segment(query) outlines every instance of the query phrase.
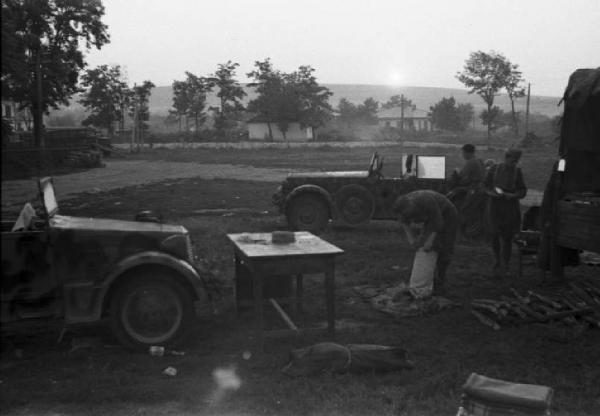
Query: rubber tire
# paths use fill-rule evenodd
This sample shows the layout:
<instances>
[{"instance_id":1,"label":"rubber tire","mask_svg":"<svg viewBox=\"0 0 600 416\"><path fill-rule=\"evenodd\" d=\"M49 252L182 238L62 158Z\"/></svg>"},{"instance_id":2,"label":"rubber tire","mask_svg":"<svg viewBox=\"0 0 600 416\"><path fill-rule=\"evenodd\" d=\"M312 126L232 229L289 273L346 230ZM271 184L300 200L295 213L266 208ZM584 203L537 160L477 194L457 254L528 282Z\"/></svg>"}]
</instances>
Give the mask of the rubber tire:
<instances>
[{"instance_id":1,"label":"rubber tire","mask_svg":"<svg viewBox=\"0 0 600 416\"><path fill-rule=\"evenodd\" d=\"M110 300L109 312L110 324L113 333L119 342L127 348L135 350L146 350L152 345L171 347L179 345L184 342L196 322L194 303L194 299L189 289L174 279L178 278L170 273L159 273L153 272L143 276L139 276L128 279L121 285L116 288ZM164 291L171 291L178 297L182 310L182 316L178 327L171 337L156 343L155 342L147 343L135 338L127 329L123 323L121 317L126 300L135 291L144 286L155 287L161 287Z\"/></svg>"},{"instance_id":2,"label":"rubber tire","mask_svg":"<svg viewBox=\"0 0 600 416\"><path fill-rule=\"evenodd\" d=\"M323 197L317 194L307 192L296 196L288 203L287 211L286 215L289 229L296 231L308 231L314 233L318 233L324 230L329 222L330 214L329 206ZM315 220L309 223L302 221L302 209L308 206L313 207Z\"/></svg>"},{"instance_id":3,"label":"rubber tire","mask_svg":"<svg viewBox=\"0 0 600 416\"><path fill-rule=\"evenodd\" d=\"M353 184L342 187L336 194L335 201L340 223L347 226L355 226L368 223L372 217L375 210L375 202L371 193L364 187L360 185ZM353 203L359 201L360 205L360 214L353 217L347 214L348 207L346 206L351 199ZM351 208L355 210L357 206Z\"/></svg>"}]
</instances>

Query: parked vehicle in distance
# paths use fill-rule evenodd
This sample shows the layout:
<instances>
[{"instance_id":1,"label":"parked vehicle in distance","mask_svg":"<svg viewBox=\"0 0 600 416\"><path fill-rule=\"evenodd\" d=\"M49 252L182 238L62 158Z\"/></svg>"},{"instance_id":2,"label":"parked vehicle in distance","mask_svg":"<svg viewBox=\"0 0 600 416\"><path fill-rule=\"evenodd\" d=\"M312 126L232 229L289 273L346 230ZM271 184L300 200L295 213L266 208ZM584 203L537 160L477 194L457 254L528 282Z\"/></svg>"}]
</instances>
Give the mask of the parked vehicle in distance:
<instances>
[{"instance_id":1,"label":"parked vehicle in distance","mask_svg":"<svg viewBox=\"0 0 600 416\"><path fill-rule=\"evenodd\" d=\"M157 223L147 216L142 216L136 221L76 217L59 215L52 179L45 178L38 181L43 213L36 213L30 203L26 204L16 222L2 221L2 286L0 312L2 324L32 318L63 318L66 324L94 323L107 316L118 340L128 347L143 348L153 345L176 345L185 339L197 318L211 309L205 279L195 266L190 236L183 226Z\"/></svg>"},{"instance_id":2,"label":"parked vehicle in distance","mask_svg":"<svg viewBox=\"0 0 600 416\"><path fill-rule=\"evenodd\" d=\"M385 178L382 173L383 159L374 152L366 171L293 173L280 185L273 197L273 202L279 209L280 213L286 216L289 229L318 232L324 229L330 219L335 223L350 226L362 225L373 219L379 220L396 219L391 207L398 196L417 190L429 189L444 193L446 189L445 178L445 156L416 156L410 155L403 157L402 178Z\"/></svg>"}]
</instances>

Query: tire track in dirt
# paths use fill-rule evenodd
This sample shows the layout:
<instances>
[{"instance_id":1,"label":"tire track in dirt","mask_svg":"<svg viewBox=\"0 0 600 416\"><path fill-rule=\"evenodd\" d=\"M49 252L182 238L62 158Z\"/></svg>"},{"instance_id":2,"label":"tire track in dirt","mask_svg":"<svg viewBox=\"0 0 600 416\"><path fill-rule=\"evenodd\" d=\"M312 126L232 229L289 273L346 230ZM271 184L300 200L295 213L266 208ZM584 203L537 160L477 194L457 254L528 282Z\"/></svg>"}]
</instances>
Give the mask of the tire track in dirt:
<instances>
[{"instance_id":1,"label":"tire track in dirt","mask_svg":"<svg viewBox=\"0 0 600 416\"><path fill-rule=\"evenodd\" d=\"M185 162L153 161L142 160L132 161L113 160L106 162L106 168L98 168L70 174L54 176L54 180L58 201L66 200L82 192L101 192L128 186L147 184L171 179L190 178L196 177L204 179L227 179L272 182L281 182L291 170L287 170L271 168L259 168L248 166L225 164L205 164ZM25 180L10 180L2 182L2 209L17 205L21 205L38 197L36 181L32 179Z\"/></svg>"}]
</instances>

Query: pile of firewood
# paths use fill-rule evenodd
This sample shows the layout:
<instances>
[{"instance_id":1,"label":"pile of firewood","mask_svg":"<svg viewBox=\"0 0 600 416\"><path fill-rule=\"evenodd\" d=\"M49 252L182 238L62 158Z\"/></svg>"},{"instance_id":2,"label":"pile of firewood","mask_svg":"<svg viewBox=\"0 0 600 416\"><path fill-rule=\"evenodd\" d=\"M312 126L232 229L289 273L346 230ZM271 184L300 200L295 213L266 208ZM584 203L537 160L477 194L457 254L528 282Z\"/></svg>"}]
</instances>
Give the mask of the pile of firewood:
<instances>
[{"instance_id":1,"label":"pile of firewood","mask_svg":"<svg viewBox=\"0 0 600 416\"><path fill-rule=\"evenodd\" d=\"M504 326L508 326L538 322L539 323L560 323L574 328L585 329L592 327L600 328L600 282L585 282L572 283L560 292L545 296L530 290L525 294L521 294L514 289L510 289L513 296L502 296L500 300L482 299L476 299L471 302L471 313L483 324L497 330Z\"/></svg>"}]
</instances>

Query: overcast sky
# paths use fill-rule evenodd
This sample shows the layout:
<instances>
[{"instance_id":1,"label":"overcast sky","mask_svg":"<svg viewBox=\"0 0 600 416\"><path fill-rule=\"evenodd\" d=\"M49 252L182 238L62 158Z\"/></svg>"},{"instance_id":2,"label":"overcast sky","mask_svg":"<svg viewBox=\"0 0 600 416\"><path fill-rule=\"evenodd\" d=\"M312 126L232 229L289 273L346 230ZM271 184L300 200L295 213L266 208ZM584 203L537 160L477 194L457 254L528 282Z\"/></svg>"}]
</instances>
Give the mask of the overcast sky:
<instances>
[{"instance_id":1,"label":"overcast sky","mask_svg":"<svg viewBox=\"0 0 600 416\"><path fill-rule=\"evenodd\" d=\"M106 10L104 21L109 27L112 43L89 53L88 62L93 66L104 63L125 65L131 83L149 79L157 85L169 85L176 79L182 79L186 70L201 76L215 71L216 65L230 59L240 63L239 75L242 82L255 61L269 56L277 68L290 71L305 63L315 67L322 83L379 84L460 88L461 84L454 77L472 50L496 50L520 65L525 78L532 83L532 95L561 95L570 73L580 67L600 66L600 0L414 0L272 0L169 0L103 0Z\"/></svg>"}]
</instances>

